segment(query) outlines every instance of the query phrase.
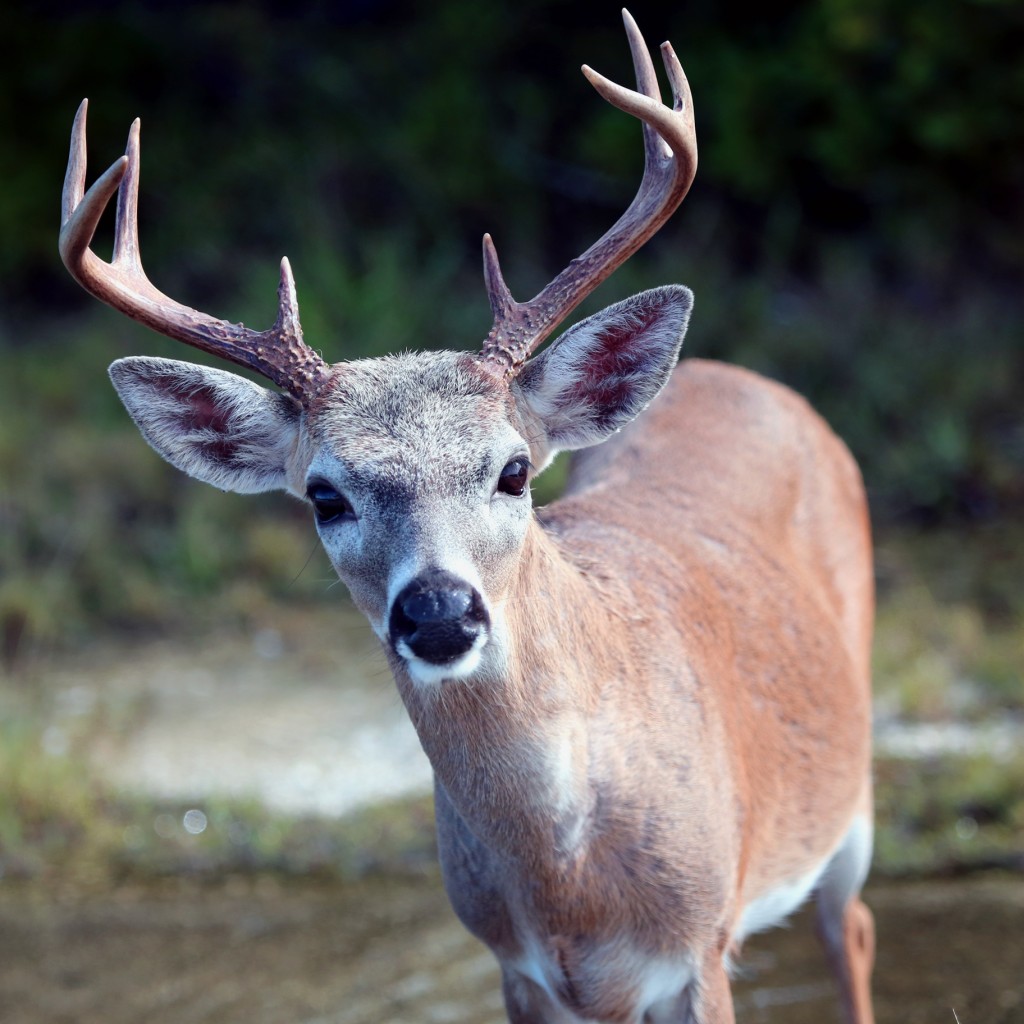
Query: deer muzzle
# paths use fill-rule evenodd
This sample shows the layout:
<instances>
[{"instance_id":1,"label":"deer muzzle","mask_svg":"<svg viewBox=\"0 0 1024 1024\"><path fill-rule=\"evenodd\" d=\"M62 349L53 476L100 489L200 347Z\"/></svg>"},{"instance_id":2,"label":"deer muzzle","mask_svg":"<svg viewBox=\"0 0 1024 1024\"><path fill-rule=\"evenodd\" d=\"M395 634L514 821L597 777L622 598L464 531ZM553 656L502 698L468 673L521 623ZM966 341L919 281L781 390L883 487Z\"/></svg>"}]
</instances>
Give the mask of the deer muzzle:
<instances>
[{"instance_id":1,"label":"deer muzzle","mask_svg":"<svg viewBox=\"0 0 1024 1024\"><path fill-rule=\"evenodd\" d=\"M406 658L410 655L434 666L450 666L476 647L489 628L489 617L483 599L477 590L451 573L436 568L422 573L403 588L394 600L389 617L389 639L396 652Z\"/></svg>"}]
</instances>

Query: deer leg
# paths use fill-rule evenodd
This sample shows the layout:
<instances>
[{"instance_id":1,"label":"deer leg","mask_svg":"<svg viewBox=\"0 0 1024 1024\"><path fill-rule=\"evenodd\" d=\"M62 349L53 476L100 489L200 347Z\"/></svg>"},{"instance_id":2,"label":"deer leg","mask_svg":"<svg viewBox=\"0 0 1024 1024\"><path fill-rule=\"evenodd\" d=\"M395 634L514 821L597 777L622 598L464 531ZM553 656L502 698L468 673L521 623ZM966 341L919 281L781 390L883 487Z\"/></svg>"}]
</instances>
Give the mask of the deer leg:
<instances>
[{"instance_id":1,"label":"deer leg","mask_svg":"<svg viewBox=\"0 0 1024 1024\"><path fill-rule=\"evenodd\" d=\"M841 948L833 950L826 942L830 961L839 986L844 1009L849 1024L873 1024L874 1020L870 989L870 978L874 960L875 946L875 931L872 913L858 897L853 897L848 903L843 917Z\"/></svg>"},{"instance_id":2,"label":"deer leg","mask_svg":"<svg viewBox=\"0 0 1024 1024\"><path fill-rule=\"evenodd\" d=\"M818 918L818 936L824 947L839 988L840 996L848 1024L874 1024L870 990L870 979L874 961L875 932L872 914L859 897L870 857L871 830L865 819L859 819L852 827L830 863L822 880L817 898Z\"/></svg>"},{"instance_id":3,"label":"deer leg","mask_svg":"<svg viewBox=\"0 0 1024 1024\"><path fill-rule=\"evenodd\" d=\"M724 963L721 959L717 959L712 963L708 963L696 988L691 1014L686 1020L696 1024L735 1024L734 1008L728 975Z\"/></svg>"}]
</instances>

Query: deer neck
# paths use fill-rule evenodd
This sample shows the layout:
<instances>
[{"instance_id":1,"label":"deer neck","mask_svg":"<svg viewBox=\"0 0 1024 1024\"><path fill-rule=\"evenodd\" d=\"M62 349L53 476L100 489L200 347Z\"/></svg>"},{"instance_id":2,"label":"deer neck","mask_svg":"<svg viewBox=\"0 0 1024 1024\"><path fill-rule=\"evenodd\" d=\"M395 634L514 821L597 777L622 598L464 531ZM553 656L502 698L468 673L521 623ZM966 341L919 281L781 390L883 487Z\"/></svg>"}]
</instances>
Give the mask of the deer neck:
<instances>
[{"instance_id":1,"label":"deer neck","mask_svg":"<svg viewBox=\"0 0 1024 1024\"><path fill-rule=\"evenodd\" d=\"M625 631L624 616L616 613L616 588L568 553L558 540L533 521L504 610L505 669L501 673L465 681L452 681L427 691L416 688L401 669L397 675L400 690L436 776L453 805L481 841L507 852L550 850L566 853L575 848L594 801L590 786L591 724L602 697L600 681L622 675L615 652L625 650L619 634Z\"/></svg>"}]
</instances>

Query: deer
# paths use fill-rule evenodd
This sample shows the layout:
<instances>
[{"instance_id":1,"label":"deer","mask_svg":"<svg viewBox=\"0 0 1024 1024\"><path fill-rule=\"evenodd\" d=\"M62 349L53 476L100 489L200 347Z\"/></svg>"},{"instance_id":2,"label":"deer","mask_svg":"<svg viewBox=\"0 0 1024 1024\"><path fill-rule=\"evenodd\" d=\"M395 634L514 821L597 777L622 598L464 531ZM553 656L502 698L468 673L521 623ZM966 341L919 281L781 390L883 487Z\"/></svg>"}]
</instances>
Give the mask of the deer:
<instances>
[{"instance_id":1,"label":"deer","mask_svg":"<svg viewBox=\"0 0 1024 1024\"><path fill-rule=\"evenodd\" d=\"M457 918L497 956L508 1019L515 1024L725 1024L735 1019L729 978L746 936L780 923L814 894L820 935L849 1024L872 1024L873 917L860 897L872 853L870 653L874 600L870 528L863 482L851 453L805 400L782 385L738 367L690 357L675 367L693 303L689 289L673 284L642 292L582 320L537 352L575 307L659 230L687 195L698 163L691 92L671 44L660 47L674 100L664 104L652 57L632 18L623 11L637 89L618 85L584 65L583 74L604 100L641 121L646 163L637 196L611 228L527 303L512 299L489 234L484 236L484 275L494 322L480 350L419 352L329 364L303 340L292 270L282 259L277 320L264 332L217 319L164 296L143 272L138 243L139 121L133 123L125 153L86 191L86 100L76 116L63 195L60 252L68 271L92 295L145 326L261 375L274 389L220 369L143 356L117 359L108 373L143 438L165 459L192 477L237 494L282 490L311 505L323 548L383 647L403 702L434 770L436 823L442 879ZM563 497L539 510L532 506L531 483L560 450L575 452ZM90 248L97 222L118 191L112 259L105 262Z\"/></svg>"}]
</instances>

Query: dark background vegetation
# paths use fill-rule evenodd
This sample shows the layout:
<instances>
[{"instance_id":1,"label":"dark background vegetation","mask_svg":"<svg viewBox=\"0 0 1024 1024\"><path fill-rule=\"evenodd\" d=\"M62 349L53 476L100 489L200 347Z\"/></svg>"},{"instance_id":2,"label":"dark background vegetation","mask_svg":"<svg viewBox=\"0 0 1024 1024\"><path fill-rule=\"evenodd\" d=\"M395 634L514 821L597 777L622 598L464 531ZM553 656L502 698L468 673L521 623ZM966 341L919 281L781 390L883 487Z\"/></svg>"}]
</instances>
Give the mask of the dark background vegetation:
<instances>
[{"instance_id":1,"label":"dark background vegetation","mask_svg":"<svg viewBox=\"0 0 1024 1024\"><path fill-rule=\"evenodd\" d=\"M301 821L225 796L202 801L210 826L201 836L156 827L195 806L117 789L104 773L125 739L167 714L147 683L172 650L258 679L267 669L253 639L270 636L281 653L280 687L338 684L340 665L371 687L391 683L369 667L320 550L305 506L282 495L230 496L181 476L146 447L108 384L105 366L128 353L204 359L104 308L69 279L56 254L59 202L73 112L89 96L90 181L121 154L132 118L143 117L141 235L146 267L157 286L189 305L261 328L274 318L278 259L287 253L295 270L307 341L334 360L423 346L477 347L491 324L480 268L480 236L492 231L513 293L527 298L608 227L628 203L642 174L640 128L595 95L577 70L582 62L627 85L632 72L617 7L565 0L317 2L87 0L76 5L14 0L0 18L0 831L0 879L40 879L49 901L62 881L88 889L124 879L254 872L357 878L369 871L420 871L432 856L429 798L373 809L362 821ZM584 304L581 315L646 287L683 281L697 294L684 354L733 360L785 381L808 396L852 447L866 475L876 530L880 607L876 637L876 875L922 875L1022 866L1024 762L1017 739L1024 716L1024 450L1021 270L1024 253L1024 6L1017 0L827 0L751 5L733 0L652 0L632 10L652 47L671 38L691 80L701 163L687 202L655 239ZM916 728L964 727L964 744L904 754L884 739ZM558 467L542 478L541 501L558 491ZM109 254L113 217L101 225L96 250ZM132 688L118 685L113 666L127 666Z\"/></svg>"},{"instance_id":2,"label":"dark background vegetation","mask_svg":"<svg viewBox=\"0 0 1024 1024\"><path fill-rule=\"evenodd\" d=\"M628 53L616 6L558 0L403 2L153 2L97 0L70 7L45 2L5 8L0 109L0 642L8 667L39 647L74 644L102 627L162 631L257 615L274 596L319 600L327 576L302 507L281 497L238 499L186 481L144 448L104 376L109 361L132 352L201 359L100 307L68 278L56 257L59 199L71 119L82 95L90 96L90 181L121 152L131 119L143 116L141 231L147 269L159 287L190 305L262 328L273 318L277 260L287 253L295 269L307 340L332 360L420 346L476 346L490 325L478 254L483 231L494 233L513 292L526 298L603 231L631 199L642 164L639 128L594 95L577 69L585 61L617 81L632 82ZM733 0L651 1L632 9L651 46L671 38L694 88L701 157L697 182L670 226L586 304L589 311L641 288L682 280L698 295L686 353L738 361L780 378L807 394L848 441L864 468L879 529L947 530L952 537L999 530L1024 509L1024 365L1020 293L1024 235L1024 7L1016 0L837 0L751 5ZM1020 585L996 579L984 596L994 614L1013 613ZM111 226L95 244L106 255Z\"/></svg>"}]
</instances>

